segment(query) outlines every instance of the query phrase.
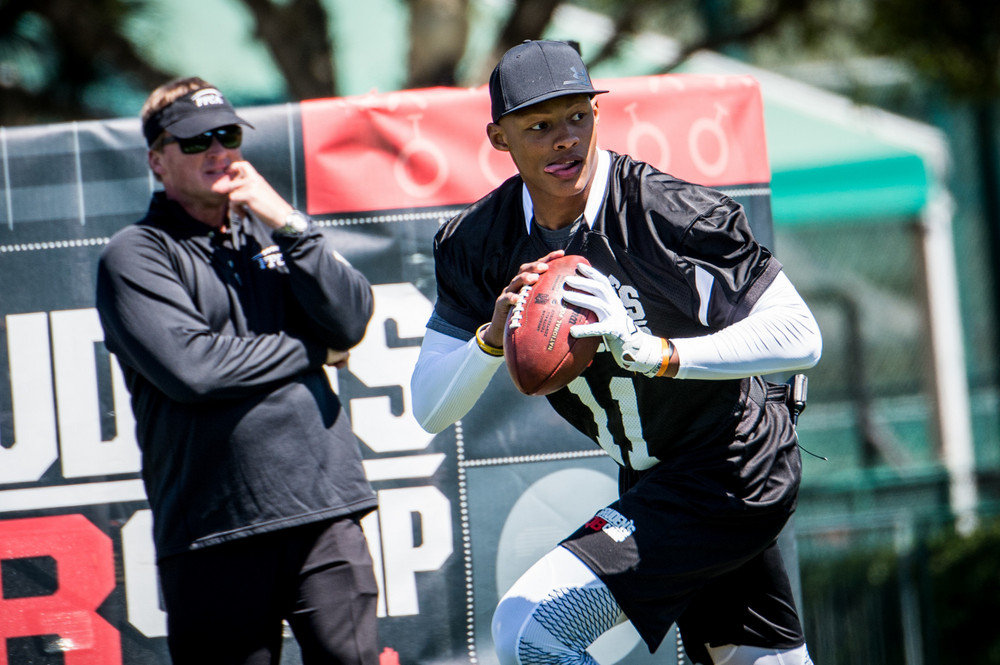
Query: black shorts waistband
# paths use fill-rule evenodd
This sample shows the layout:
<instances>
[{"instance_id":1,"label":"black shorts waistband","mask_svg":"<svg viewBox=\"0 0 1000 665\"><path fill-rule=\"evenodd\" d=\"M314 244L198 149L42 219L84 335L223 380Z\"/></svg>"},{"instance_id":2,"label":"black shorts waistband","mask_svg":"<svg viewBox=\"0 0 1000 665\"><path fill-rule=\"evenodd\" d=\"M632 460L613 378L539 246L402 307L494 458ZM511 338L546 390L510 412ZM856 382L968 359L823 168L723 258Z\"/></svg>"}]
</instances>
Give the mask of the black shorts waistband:
<instances>
[{"instance_id":1,"label":"black shorts waistband","mask_svg":"<svg viewBox=\"0 0 1000 665\"><path fill-rule=\"evenodd\" d=\"M748 391L748 398L762 408L765 402L776 402L787 403L789 396L790 386L786 384L776 384L754 377L745 380L749 382Z\"/></svg>"}]
</instances>

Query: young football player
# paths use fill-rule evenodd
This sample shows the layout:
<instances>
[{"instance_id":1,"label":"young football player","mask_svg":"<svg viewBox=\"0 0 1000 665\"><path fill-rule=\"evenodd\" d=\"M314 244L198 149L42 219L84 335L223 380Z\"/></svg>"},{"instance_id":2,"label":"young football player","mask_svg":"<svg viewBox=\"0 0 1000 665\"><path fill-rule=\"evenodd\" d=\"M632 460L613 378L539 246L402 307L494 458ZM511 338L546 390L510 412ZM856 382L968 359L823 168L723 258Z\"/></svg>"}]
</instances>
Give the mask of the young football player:
<instances>
[{"instance_id":1,"label":"young football player","mask_svg":"<svg viewBox=\"0 0 1000 665\"><path fill-rule=\"evenodd\" d=\"M509 153L519 173L443 226L434 240L438 296L412 380L415 412L425 429L439 431L465 415L503 361L503 324L523 285L533 284L551 260L566 253L584 255L589 261L569 283L582 293L564 293L563 300L595 311L599 322L573 327L573 336L603 336L603 346L581 377L547 397L555 410L620 463L620 496L529 569L502 598L492 621L496 648L501 664L596 663L585 649L602 633L629 619L653 652L676 621L689 656L697 662L736 665L801 665L811 663L776 539L796 506L801 464L785 388L765 382L759 375L812 367L821 355L821 337L815 319L770 252L755 240L742 207L718 191L679 180L635 159L598 148L598 96L580 56L567 42L529 41L508 50L491 75L492 122L486 128L492 147Z\"/></svg>"}]
</instances>

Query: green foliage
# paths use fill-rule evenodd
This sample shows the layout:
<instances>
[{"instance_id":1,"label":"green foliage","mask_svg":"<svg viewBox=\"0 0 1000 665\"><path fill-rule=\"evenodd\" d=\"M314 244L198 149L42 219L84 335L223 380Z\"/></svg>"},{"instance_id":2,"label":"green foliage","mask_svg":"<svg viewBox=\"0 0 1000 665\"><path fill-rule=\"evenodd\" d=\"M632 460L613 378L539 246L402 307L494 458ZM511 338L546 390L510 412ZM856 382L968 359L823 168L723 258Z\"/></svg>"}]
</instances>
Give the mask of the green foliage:
<instances>
[{"instance_id":1,"label":"green foliage","mask_svg":"<svg viewBox=\"0 0 1000 665\"><path fill-rule=\"evenodd\" d=\"M882 665L904 665L901 644L901 624L898 603L894 602L898 595L897 559L891 550L859 552L855 550L842 555L802 563L801 574L804 628L810 652L814 662L826 665L856 665L860 663L878 663Z\"/></svg>"},{"instance_id":2,"label":"green foliage","mask_svg":"<svg viewBox=\"0 0 1000 665\"><path fill-rule=\"evenodd\" d=\"M881 53L893 55L909 62L919 71L959 97L972 98L991 98L1000 91L1000 4L991 0L872 0L873 14L870 47Z\"/></svg>"},{"instance_id":3,"label":"green foliage","mask_svg":"<svg viewBox=\"0 0 1000 665\"><path fill-rule=\"evenodd\" d=\"M962 662L971 665L1000 665L1000 632L996 624L1000 611L1000 566L997 561L1000 554L1000 519L992 519L967 537L950 534L936 538L929 546L928 568L932 583L935 628L940 637L940 644L961 650Z\"/></svg>"},{"instance_id":4,"label":"green foliage","mask_svg":"<svg viewBox=\"0 0 1000 665\"><path fill-rule=\"evenodd\" d=\"M800 562L804 625L813 661L827 665L855 665L859 663L902 664L907 662L906 648L921 650L922 662L929 664L961 662L965 665L1000 665L1000 634L995 625L1000 612L1000 518L990 518L969 536L962 536L950 530L918 537L910 549L887 546L867 550L852 549Z\"/></svg>"},{"instance_id":5,"label":"green foliage","mask_svg":"<svg viewBox=\"0 0 1000 665\"><path fill-rule=\"evenodd\" d=\"M1000 91L1000 4L991 0L549 0L513 0L494 44L486 49L488 62L523 38L542 34L559 4L576 5L605 14L613 25L604 43L588 58L594 63L614 58L617 49L643 31L655 31L676 41L680 55L708 48L755 61L760 66L883 55L905 64L957 98L990 98ZM0 3L0 89L5 97L0 107L0 124L20 124L109 115L108 90L148 91L171 76L191 73L163 71L143 40L130 35L129 26L153 4L150 0L9 0ZM251 19L255 40L266 46L291 99L300 99L338 94L335 66L340 49L327 29L341 0L224 0ZM430 0L409 0L399 4L409 23L409 87L458 82L457 72L477 0L443 3ZM231 23L219 23L218 31L242 29ZM450 7L446 18L437 13L444 6Z\"/></svg>"},{"instance_id":6,"label":"green foliage","mask_svg":"<svg viewBox=\"0 0 1000 665\"><path fill-rule=\"evenodd\" d=\"M88 103L88 92L98 86L118 83L118 89L138 85L148 90L167 79L169 75L141 57L137 48L125 35L127 21L133 13L142 9L144 0L93 0L84 4L64 0L11 0L0 5L0 124L28 124L73 119L105 117L110 113L106 106Z\"/></svg>"}]
</instances>

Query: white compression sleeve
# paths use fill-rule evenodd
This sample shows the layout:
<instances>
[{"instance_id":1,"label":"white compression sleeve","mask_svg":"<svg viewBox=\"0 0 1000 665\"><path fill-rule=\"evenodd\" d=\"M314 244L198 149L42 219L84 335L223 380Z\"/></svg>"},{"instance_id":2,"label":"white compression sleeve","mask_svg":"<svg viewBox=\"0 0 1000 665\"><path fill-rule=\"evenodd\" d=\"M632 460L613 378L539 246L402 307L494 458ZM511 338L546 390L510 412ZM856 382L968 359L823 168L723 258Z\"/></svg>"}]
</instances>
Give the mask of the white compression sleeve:
<instances>
[{"instance_id":1,"label":"white compression sleeve","mask_svg":"<svg viewBox=\"0 0 1000 665\"><path fill-rule=\"evenodd\" d=\"M580 665L598 665L597 661L585 650L603 633L627 619L607 587L579 558L561 546L557 546L529 568L502 597L494 613L492 631L496 653L501 665L550 665L557 663Z\"/></svg>"},{"instance_id":2,"label":"white compression sleeve","mask_svg":"<svg viewBox=\"0 0 1000 665\"><path fill-rule=\"evenodd\" d=\"M819 328L810 310L782 271L763 293L747 317L713 334L690 338L670 338L677 351L680 363L676 379L728 379L810 368L818 362L822 349L822 340Z\"/></svg>"},{"instance_id":3,"label":"white compression sleeve","mask_svg":"<svg viewBox=\"0 0 1000 665\"><path fill-rule=\"evenodd\" d=\"M478 346L474 337L467 342L433 330L428 329L425 333L411 381L411 391L414 415L422 427L429 432L439 432L465 415L480 397L494 374L504 361L502 356L497 357L486 354Z\"/></svg>"}]
</instances>

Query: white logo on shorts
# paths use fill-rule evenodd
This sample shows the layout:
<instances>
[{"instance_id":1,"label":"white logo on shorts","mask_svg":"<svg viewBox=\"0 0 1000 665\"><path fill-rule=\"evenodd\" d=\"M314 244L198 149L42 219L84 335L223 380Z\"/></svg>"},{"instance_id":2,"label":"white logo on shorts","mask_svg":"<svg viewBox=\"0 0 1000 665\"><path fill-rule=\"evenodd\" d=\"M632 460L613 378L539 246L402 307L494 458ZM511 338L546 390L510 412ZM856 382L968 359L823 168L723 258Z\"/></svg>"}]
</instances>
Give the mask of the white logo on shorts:
<instances>
[{"instance_id":1,"label":"white logo on shorts","mask_svg":"<svg viewBox=\"0 0 1000 665\"><path fill-rule=\"evenodd\" d=\"M634 522L613 509L609 508L603 508L584 526L594 531L602 531L618 543L622 542L632 535L635 530Z\"/></svg>"}]
</instances>

